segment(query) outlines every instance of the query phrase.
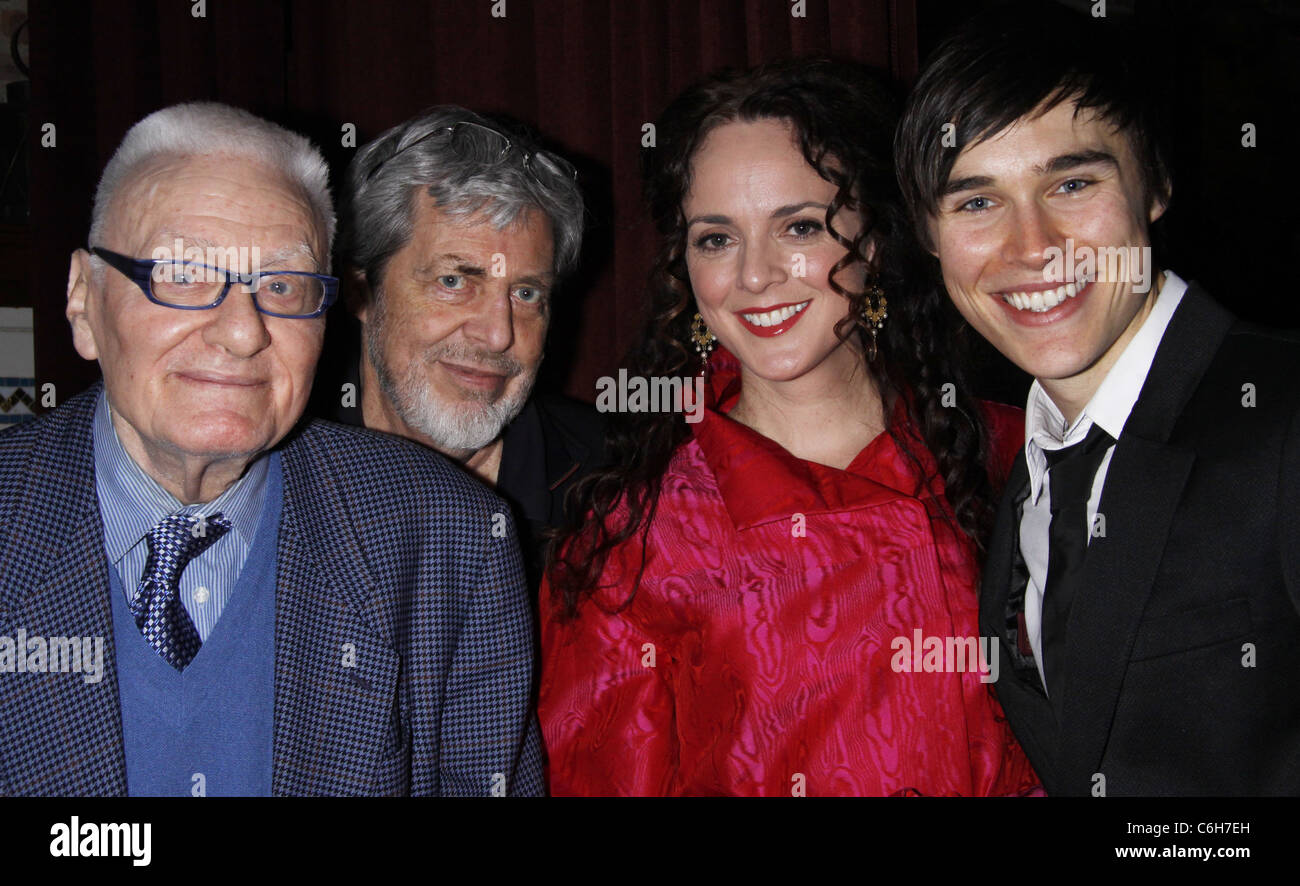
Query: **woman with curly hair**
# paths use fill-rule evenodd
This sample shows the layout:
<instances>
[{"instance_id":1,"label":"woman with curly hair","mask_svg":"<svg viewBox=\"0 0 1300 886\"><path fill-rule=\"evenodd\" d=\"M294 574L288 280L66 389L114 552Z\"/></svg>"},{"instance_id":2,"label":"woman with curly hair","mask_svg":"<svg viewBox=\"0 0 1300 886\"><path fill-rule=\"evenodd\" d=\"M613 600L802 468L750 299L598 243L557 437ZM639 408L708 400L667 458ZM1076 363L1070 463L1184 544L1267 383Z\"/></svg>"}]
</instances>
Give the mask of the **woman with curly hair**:
<instances>
[{"instance_id":1,"label":"woman with curly hair","mask_svg":"<svg viewBox=\"0 0 1300 886\"><path fill-rule=\"evenodd\" d=\"M570 497L570 524L553 545L551 567L543 586L540 709L553 794L925 795L1023 793L1037 781L1001 716L976 656L978 556L989 525L994 482L1004 476L1024 433L1019 411L972 400L962 374L957 322L916 254L900 209L891 157L896 106L877 80L854 67L823 61L797 61L713 76L678 96L657 124L658 147L648 150L646 194L665 245L654 267L647 329L630 356L629 375L646 379L691 376L705 359L706 410L617 415L608 469L585 478Z\"/></svg>"}]
</instances>

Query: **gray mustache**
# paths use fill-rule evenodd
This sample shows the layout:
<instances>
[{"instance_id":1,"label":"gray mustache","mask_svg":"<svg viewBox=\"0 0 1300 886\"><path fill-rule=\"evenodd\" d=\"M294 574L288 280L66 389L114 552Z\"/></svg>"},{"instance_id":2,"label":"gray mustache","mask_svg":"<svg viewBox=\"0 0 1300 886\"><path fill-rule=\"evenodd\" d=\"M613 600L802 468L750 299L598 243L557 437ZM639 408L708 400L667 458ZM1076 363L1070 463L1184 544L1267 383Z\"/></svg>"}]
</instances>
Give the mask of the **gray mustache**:
<instances>
[{"instance_id":1,"label":"gray mustache","mask_svg":"<svg viewBox=\"0 0 1300 886\"><path fill-rule=\"evenodd\" d=\"M523 371L523 366L518 360L503 354L481 351L459 345L443 345L426 352L426 362L430 363L446 358L463 365L495 372L511 377L518 375Z\"/></svg>"}]
</instances>

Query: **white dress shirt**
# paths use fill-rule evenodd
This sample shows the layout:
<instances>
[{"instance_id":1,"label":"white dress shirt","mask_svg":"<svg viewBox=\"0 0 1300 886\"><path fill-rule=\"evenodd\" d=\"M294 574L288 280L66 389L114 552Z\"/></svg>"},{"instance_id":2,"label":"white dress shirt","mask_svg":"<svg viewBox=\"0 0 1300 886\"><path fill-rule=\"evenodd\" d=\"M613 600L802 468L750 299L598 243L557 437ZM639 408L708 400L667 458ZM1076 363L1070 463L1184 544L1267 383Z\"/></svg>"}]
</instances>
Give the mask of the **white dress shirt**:
<instances>
[{"instance_id":1,"label":"white dress shirt","mask_svg":"<svg viewBox=\"0 0 1300 886\"><path fill-rule=\"evenodd\" d=\"M1095 422L1117 442L1143 386L1164 333L1188 286L1174 273L1165 270L1165 280L1146 319L1073 424L1067 427L1063 414L1035 379L1031 387L1026 408L1026 456L1031 491L1022 506L1019 531L1021 552L1029 572L1025 598L1025 626L1041 679L1046 687L1042 657L1041 620L1049 557L1050 489L1045 452L1082 442ZM1117 443L1111 445L1097 469L1087 507L1089 541L1104 528L1096 516L1108 468Z\"/></svg>"}]
</instances>

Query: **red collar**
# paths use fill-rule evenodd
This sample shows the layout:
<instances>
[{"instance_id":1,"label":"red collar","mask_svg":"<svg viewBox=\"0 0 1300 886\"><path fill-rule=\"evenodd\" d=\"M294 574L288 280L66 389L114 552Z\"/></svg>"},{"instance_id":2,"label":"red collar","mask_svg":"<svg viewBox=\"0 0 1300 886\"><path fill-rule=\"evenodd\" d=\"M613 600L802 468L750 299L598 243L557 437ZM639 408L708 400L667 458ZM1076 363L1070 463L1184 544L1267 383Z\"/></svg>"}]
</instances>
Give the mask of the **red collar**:
<instances>
[{"instance_id":1,"label":"red collar","mask_svg":"<svg viewBox=\"0 0 1300 886\"><path fill-rule=\"evenodd\" d=\"M707 407L700 421L691 427L713 474L734 524L739 530L775 521L789 521L795 513L809 514L861 509L904 499L913 500L919 473L888 433L877 436L844 471L797 458L780 445L726 416L739 398L741 383L739 362L719 345L709 361ZM905 404L900 397L890 421L895 433L912 434ZM934 472L933 461L915 436L912 447L927 472Z\"/></svg>"}]
</instances>

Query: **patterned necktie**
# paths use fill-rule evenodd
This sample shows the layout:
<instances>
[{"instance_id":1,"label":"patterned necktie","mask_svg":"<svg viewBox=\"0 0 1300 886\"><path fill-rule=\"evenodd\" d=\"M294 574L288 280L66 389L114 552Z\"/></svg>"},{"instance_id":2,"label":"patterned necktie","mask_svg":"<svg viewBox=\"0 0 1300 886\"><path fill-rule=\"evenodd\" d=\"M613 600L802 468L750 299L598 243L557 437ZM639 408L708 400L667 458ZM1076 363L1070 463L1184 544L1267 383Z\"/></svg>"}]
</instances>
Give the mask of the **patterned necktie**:
<instances>
[{"instance_id":1,"label":"patterned necktie","mask_svg":"<svg viewBox=\"0 0 1300 886\"><path fill-rule=\"evenodd\" d=\"M1087 550L1090 533L1087 516L1087 506L1097 471L1114 439L1095 422L1082 442L1053 451L1046 451L1050 489L1049 559L1043 603L1041 634L1044 673L1049 693L1060 692L1062 678L1061 667L1065 649L1065 628Z\"/></svg>"},{"instance_id":2,"label":"patterned necktie","mask_svg":"<svg viewBox=\"0 0 1300 886\"><path fill-rule=\"evenodd\" d=\"M149 551L145 569L129 609L147 642L173 667L181 672L193 660L202 642L179 596L179 578L187 564L231 529L231 522L218 512L204 519L191 515L175 514L162 519L147 535Z\"/></svg>"}]
</instances>

